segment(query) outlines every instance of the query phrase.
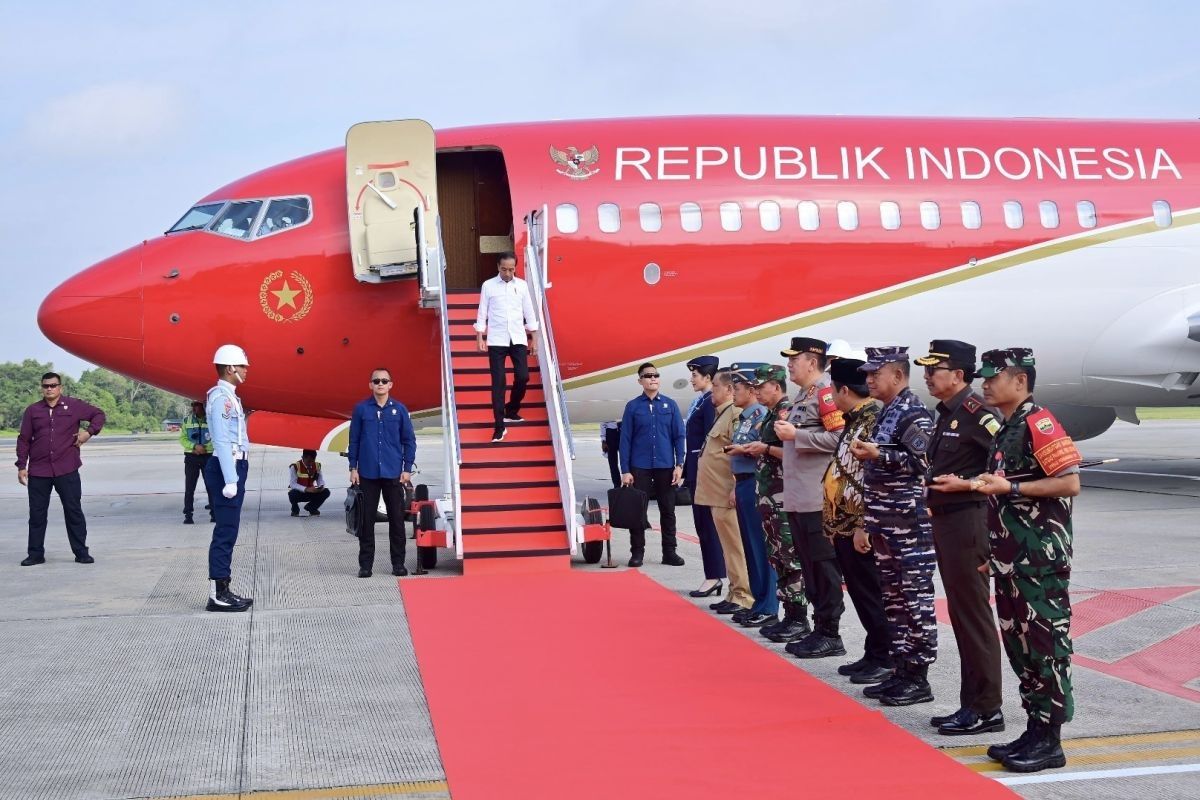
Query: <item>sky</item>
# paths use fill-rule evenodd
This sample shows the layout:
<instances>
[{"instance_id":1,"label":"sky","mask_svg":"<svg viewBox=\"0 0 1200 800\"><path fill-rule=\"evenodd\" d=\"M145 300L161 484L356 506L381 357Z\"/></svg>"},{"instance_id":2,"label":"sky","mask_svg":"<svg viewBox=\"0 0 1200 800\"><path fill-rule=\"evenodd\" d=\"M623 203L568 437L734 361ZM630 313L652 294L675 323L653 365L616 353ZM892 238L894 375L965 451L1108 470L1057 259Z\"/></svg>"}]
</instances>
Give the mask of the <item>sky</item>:
<instances>
[{"instance_id":1,"label":"sky","mask_svg":"<svg viewBox=\"0 0 1200 800\"><path fill-rule=\"evenodd\" d=\"M570 2L469 0L442 3L269 0L176 5L128 0L116 2L5 3L0 35L0 362L36 358L76 376L90 366L48 342L35 325L40 300L67 277L170 226L200 197L238 177L302 155L340 145L352 123L419 116L438 127L517 121L689 114L805 114L1196 119L1200 114L1200 4L1176 2L978 1L657 0Z\"/></svg>"}]
</instances>

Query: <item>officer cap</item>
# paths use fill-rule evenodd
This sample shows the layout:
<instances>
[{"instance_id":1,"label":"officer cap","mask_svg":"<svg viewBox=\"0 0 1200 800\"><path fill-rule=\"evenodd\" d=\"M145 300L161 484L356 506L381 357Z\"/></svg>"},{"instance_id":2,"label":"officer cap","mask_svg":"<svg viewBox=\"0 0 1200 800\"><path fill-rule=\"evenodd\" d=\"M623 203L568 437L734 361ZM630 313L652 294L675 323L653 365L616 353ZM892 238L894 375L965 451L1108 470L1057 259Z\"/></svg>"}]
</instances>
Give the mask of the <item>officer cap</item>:
<instances>
[{"instance_id":1,"label":"officer cap","mask_svg":"<svg viewBox=\"0 0 1200 800\"><path fill-rule=\"evenodd\" d=\"M686 363L686 369L696 371L703 375L710 377L714 375L718 369L720 359L716 356L705 355L694 358Z\"/></svg>"},{"instance_id":2,"label":"officer cap","mask_svg":"<svg viewBox=\"0 0 1200 800\"><path fill-rule=\"evenodd\" d=\"M237 345L227 344L219 347L214 355L213 363L218 365L239 366L248 366L248 359L243 349Z\"/></svg>"},{"instance_id":3,"label":"officer cap","mask_svg":"<svg viewBox=\"0 0 1200 800\"><path fill-rule=\"evenodd\" d=\"M755 377L754 386L760 386L769 381L776 381L781 387L786 387L787 375L787 371L785 367L778 365L764 365L758 366L755 372Z\"/></svg>"},{"instance_id":4,"label":"officer cap","mask_svg":"<svg viewBox=\"0 0 1200 800\"><path fill-rule=\"evenodd\" d=\"M916 365L923 366L933 366L942 361L950 361L962 366L965 370L964 377L969 378L973 377L976 357L976 349L974 345L958 340L934 340L930 342L928 355L914 359Z\"/></svg>"},{"instance_id":5,"label":"officer cap","mask_svg":"<svg viewBox=\"0 0 1200 800\"><path fill-rule=\"evenodd\" d=\"M762 366L761 362L740 362L729 365L732 383L740 383L752 386L755 384L755 372L758 367Z\"/></svg>"},{"instance_id":6,"label":"officer cap","mask_svg":"<svg viewBox=\"0 0 1200 800\"><path fill-rule=\"evenodd\" d=\"M838 358L831 363L830 370L831 380L838 384L859 385L863 383L864 377L859 368L864 365L864 361L852 358Z\"/></svg>"},{"instance_id":7,"label":"officer cap","mask_svg":"<svg viewBox=\"0 0 1200 800\"><path fill-rule=\"evenodd\" d=\"M1031 348L1017 347L989 350L981 356L982 365L978 373L982 378L991 378L1002 372L1005 368L1012 367L1028 368L1035 367L1035 360Z\"/></svg>"},{"instance_id":8,"label":"officer cap","mask_svg":"<svg viewBox=\"0 0 1200 800\"><path fill-rule=\"evenodd\" d=\"M790 346L779 353L784 357L790 357L804 353L808 353L824 357L827 353L827 346L825 342L818 339L806 337L791 337Z\"/></svg>"},{"instance_id":9,"label":"officer cap","mask_svg":"<svg viewBox=\"0 0 1200 800\"><path fill-rule=\"evenodd\" d=\"M891 363L908 362L908 346L882 346L880 347L866 347L866 353L867 357L866 362L858 369L862 372L871 372L876 371L886 364Z\"/></svg>"}]
</instances>

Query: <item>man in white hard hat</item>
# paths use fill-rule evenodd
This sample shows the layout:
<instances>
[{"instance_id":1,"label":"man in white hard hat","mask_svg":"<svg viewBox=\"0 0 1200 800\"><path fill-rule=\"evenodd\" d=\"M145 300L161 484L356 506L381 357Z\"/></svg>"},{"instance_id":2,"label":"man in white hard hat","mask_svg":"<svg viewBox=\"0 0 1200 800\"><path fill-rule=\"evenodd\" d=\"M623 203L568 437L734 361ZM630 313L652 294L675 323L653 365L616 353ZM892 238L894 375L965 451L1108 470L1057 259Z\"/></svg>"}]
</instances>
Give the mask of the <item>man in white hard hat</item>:
<instances>
[{"instance_id":1,"label":"man in white hard hat","mask_svg":"<svg viewBox=\"0 0 1200 800\"><path fill-rule=\"evenodd\" d=\"M245 381L248 370L248 360L244 351L236 345L226 344L217 349L214 359L218 382L207 394L206 411L213 448L213 457L209 458L204 468L205 484L212 503L215 525L209 551L209 592L207 611L238 612L247 610L253 604L253 599L240 597L230 590L232 552L237 539L248 471L248 439L245 414L236 392L237 386Z\"/></svg>"}]
</instances>

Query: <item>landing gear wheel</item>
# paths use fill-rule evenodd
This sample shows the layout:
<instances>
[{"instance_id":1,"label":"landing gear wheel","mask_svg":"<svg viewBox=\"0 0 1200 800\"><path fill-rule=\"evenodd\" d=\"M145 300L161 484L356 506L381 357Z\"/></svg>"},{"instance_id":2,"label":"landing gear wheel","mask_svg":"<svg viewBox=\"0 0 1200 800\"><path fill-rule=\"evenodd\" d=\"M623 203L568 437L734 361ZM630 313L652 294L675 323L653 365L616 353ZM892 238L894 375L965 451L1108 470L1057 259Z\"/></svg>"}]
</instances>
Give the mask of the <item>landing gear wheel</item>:
<instances>
[{"instance_id":1,"label":"landing gear wheel","mask_svg":"<svg viewBox=\"0 0 1200 800\"><path fill-rule=\"evenodd\" d=\"M598 498L586 497L582 503L582 513L584 524L603 524L603 515ZM582 554L586 564L598 564L603 555L604 541L593 541L582 543Z\"/></svg>"},{"instance_id":2,"label":"landing gear wheel","mask_svg":"<svg viewBox=\"0 0 1200 800\"><path fill-rule=\"evenodd\" d=\"M603 556L604 548L604 541L593 541L591 542L584 542L582 546L582 553L586 564L598 564Z\"/></svg>"},{"instance_id":3,"label":"landing gear wheel","mask_svg":"<svg viewBox=\"0 0 1200 800\"><path fill-rule=\"evenodd\" d=\"M437 547L431 547L417 546L417 558L419 573L435 568L437 563ZM420 508L416 527L421 530L431 531L435 529L435 519L433 506L424 506ZM427 499L429 491L425 485L418 485L416 491L418 500L421 499L422 489Z\"/></svg>"},{"instance_id":4,"label":"landing gear wheel","mask_svg":"<svg viewBox=\"0 0 1200 800\"><path fill-rule=\"evenodd\" d=\"M419 502L428 501L429 499L429 487L425 484L417 484L415 487L415 501Z\"/></svg>"}]
</instances>

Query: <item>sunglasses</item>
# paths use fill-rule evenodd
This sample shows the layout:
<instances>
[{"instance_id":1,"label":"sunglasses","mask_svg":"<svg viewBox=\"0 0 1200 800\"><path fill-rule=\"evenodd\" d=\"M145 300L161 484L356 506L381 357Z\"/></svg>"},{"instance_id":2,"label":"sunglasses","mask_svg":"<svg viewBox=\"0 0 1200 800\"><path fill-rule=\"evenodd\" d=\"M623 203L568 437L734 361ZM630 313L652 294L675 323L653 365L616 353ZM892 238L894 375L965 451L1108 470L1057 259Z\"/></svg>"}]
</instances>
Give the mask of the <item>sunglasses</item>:
<instances>
[{"instance_id":1,"label":"sunglasses","mask_svg":"<svg viewBox=\"0 0 1200 800\"><path fill-rule=\"evenodd\" d=\"M377 385L384 385L392 383L391 379L376 378L372 378L370 383Z\"/></svg>"},{"instance_id":2,"label":"sunglasses","mask_svg":"<svg viewBox=\"0 0 1200 800\"><path fill-rule=\"evenodd\" d=\"M949 371L954 371L956 368L945 366L925 366L924 369L926 375L931 375L938 371L942 370Z\"/></svg>"},{"instance_id":3,"label":"sunglasses","mask_svg":"<svg viewBox=\"0 0 1200 800\"><path fill-rule=\"evenodd\" d=\"M53 384L46 383L42 383L41 386L42 389L51 389L60 387L61 384L57 383L51 383Z\"/></svg>"},{"instance_id":4,"label":"sunglasses","mask_svg":"<svg viewBox=\"0 0 1200 800\"><path fill-rule=\"evenodd\" d=\"M660 373L648 373L646 374L639 375L639 379L660 379Z\"/></svg>"}]
</instances>

